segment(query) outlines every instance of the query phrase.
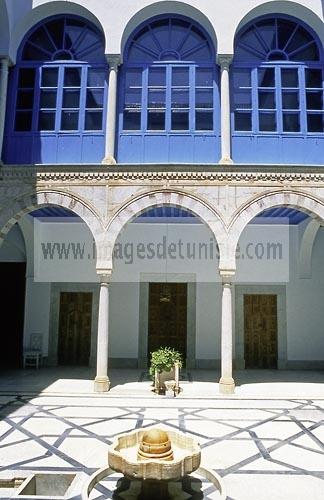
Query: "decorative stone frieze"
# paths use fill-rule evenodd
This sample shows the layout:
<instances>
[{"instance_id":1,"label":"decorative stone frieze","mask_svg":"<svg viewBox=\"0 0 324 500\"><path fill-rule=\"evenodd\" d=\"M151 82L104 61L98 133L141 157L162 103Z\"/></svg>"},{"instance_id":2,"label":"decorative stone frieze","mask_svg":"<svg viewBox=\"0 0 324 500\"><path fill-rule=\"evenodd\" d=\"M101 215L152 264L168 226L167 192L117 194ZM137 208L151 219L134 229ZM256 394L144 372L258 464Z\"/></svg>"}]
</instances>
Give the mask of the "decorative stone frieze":
<instances>
[{"instance_id":1,"label":"decorative stone frieze","mask_svg":"<svg viewBox=\"0 0 324 500\"><path fill-rule=\"evenodd\" d=\"M258 168L247 168L245 171L238 167L232 168L228 166L226 171L219 167L205 168L202 171L199 166L192 169L184 170L182 165L176 170L169 167L163 168L159 166L159 170L148 165L146 169L142 169L131 167L128 170L123 167L112 167L108 169L101 167L92 169L85 166L76 168L64 167L60 167L56 166L37 168L27 166L23 167L2 167L0 174L0 181L4 182L17 181L17 180L27 182L27 180L39 182L92 181L96 182L100 181L105 182L112 180L120 181L145 180L151 181L168 180L208 181L225 182L241 182L245 183L266 182L272 182L289 183L293 182L302 183L316 183L324 181L324 169L314 168L299 170L299 168L295 167L289 171L289 167L283 171L279 168L266 169Z\"/></svg>"}]
</instances>

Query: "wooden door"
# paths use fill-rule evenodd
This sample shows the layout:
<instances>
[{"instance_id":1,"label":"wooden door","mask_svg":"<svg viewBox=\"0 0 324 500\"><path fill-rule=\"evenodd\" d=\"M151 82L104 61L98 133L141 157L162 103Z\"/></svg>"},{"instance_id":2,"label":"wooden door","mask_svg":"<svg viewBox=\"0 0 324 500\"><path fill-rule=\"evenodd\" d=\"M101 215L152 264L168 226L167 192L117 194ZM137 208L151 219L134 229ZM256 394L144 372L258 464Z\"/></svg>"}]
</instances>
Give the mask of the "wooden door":
<instances>
[{"instance_id":1,"label":"wooden door","mask_svg":"<svg viewBox=\"0 0 324 500\"><path fill-rule=\"evenodd\" d=\"M245 360L246 368L277 368L277 336L277 295L254 295L244 295L244 325L245 347Z\"/></svg>"},{"instance_id":2,"label":"wooden door","mask_svg":"<svg viewBox=\"0 0 324 500\"><path fill-rule=\"evenodd\" d=\"M91 334L92 298L92 293L66 292L61 292L60 297L59 331L58 350L58 363L62 365L89 365Z\"/></svg>"},{"instance_id":3,"label":"wooden door","mask_svg":"<svg viewBox=\"0 0 324 500\"><path fill-rule=\"evenodd\" d=\"M149 288L149 310L148 333L148 357L150 360L150 353L160 347L169 346L174 348L183 354L183 359L186 360L187 324L187 283L150 283Z\"/></svg>"}]
</instances>

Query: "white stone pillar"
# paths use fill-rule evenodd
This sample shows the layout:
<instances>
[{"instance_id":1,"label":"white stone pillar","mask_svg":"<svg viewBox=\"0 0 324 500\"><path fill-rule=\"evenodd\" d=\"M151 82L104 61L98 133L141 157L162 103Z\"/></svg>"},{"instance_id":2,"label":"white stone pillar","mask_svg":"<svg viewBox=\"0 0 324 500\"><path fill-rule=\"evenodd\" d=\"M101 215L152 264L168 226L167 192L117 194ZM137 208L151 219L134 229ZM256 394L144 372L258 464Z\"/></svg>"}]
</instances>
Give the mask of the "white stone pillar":
<instances>
[{"instance_id":1,"label":"white stone pillar","mask_svg":"<svg viewBox=\"0 0 324 500\"><path fill-rule=\"evenodd\" d=\"M100 274L100 285L99 302L98 325L97 348L97 372L94 383L94 392L108 392L110 387L110 382L108 376L108 352L109 330L109 290L111 274Z\"/></svg>"},{"instance_id":2,"label":"white stone pillar","mask_svg":"<svg viewBox=\"0 0 324 500\"><path fill-rule=\"evenodd\" d=\"M232 310L232 298L231 281L232 275L222 275L223 284L222 285L222 302L221 325L221 377L219 383L219 389L221 394L234 394L235 384L232 375L233 351L232 347L233 341Z\"/></svg>"},{"instance_id":3,"label":"white stone pillar","mask_svg":"<svg viewBox=\"0 0 324 500\"><path fill-rule=\"evenodd\" d=\"M232 59L232 55L224 54L218 56L218 60L221 70L220 92L221 96L221 159L219 163L224 164L232 164L233 162L231 158L231 131L230 108L230 96L229 73L229 69Z\"/></svg>"},{"instance_id":4,"label":"white stone pillar","mask_svg":"<svg viewBox=\"0 0 324 500\"><path fill-rule=\"evenodd\" d=\"M0 79L0 163L2 160L2 152L4 136L5 120L6 110L7 92L8 80L9 62L7 58L1 58Z\"/></svg>"},{"instance_id":5,"label":"white stone pillar","mask_svg":"<svg viewBox=\"0 0 324 500\"><path fill-rule=\"evenodd\" d=\"M112 54L107 56L109 66L108 97L107 108L106 131L105 156L102 163L110 165L116 164L115 155L115 145L116 123L117 99L117 81L118 67L120 63L120 55L116 54Z\"/></svg>"}]
</instances>

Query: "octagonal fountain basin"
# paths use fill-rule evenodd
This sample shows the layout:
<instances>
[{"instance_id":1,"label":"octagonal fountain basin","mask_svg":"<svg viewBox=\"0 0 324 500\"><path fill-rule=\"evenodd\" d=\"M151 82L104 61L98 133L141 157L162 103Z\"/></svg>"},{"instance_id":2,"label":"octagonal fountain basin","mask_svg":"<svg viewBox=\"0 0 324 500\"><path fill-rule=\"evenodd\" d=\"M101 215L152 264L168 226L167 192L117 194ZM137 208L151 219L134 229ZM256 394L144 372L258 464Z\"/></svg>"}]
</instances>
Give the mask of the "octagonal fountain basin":
<instances>
[{"instance_id":1,"label":"octagonal fountain basin","mask_svg":"<svg viewBox=\"0 0 324 500\"><path fill-rule=\"evenodd\" d=\"M166 430L162 428L151 427L146 429L138 430L118 436L110 448L108 454L108 459L109 467L115 471L120 472L125 476L131 479L153 480L162 481L160 480L168 481L180 479L185 475L193 472L198 469L201 459L201 453L199 443L191 437L178 431Z\"/></svg>"},{"instance_id":2,"label":"octagonal fountain basin","mask_svg":"<svg viewBox=\"0 0 324 500\"><path fill-rule=\"evenodd\" d=\"M110 447L108 453L108 466L104 467L93 474L84 486L82 494L82 500L89 500L92 491L98 483L105 482L107 477L120 472L125 477L117 480L117 488L112 495L113 499L144 500L177 500L193 498L205 498L201 489L197 490L197 479L189 475L193 473L203 477L206 483L212 483L215 495L207 498L227 499L222 478L211 469L201 466L201 451L198 442L189 435L162 427L161 428L151 427L119 435ZM196 484L192 492L188 485L190 483ZM188 495L189 491L194 495ZM200 479L198 483L202 485Z\"/></svg>"}]
</instances>

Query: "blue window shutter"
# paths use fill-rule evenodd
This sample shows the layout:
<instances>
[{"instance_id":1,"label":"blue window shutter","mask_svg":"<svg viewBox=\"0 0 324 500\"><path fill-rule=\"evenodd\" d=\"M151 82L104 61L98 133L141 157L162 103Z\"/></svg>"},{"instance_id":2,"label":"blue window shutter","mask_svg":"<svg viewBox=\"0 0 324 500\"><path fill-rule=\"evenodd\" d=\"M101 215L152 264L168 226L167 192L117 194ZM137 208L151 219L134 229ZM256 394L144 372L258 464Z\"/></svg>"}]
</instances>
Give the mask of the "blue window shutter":
<instances>
[{"instance_id":1,"label":"blue window shutter","mask_svg":"<svg viewBox=\"0 0 324 500\"><path fill-rule=\"evenodd\" d=\"M26 163L30 162L47 163L65 162L69 163L80 162L101 162L104 155L107 97L107 78L103 79L100 87L88 85L88 75L94 68L107 74L108 70L104 52L104 41L102 33L89 22L73 15L59 15L44 20L28 32L19 49L17 64L13 71L13 85L10 86L8 98L8 110L6 122L6 132L7 146L4 159L8 163ZM31 121L29 126L29 110L20 109L18 105L26 107L31 98L29 89L21 91L19 85L20 72L29 69L35 70L35 80L33 86L34 99L31 111ZM57 85L51 85L41 80L42 73L57 68L58 72ZM71 81L69 85L64 84L64 73L73 69L80 72L81 81ZM20 139L31 149L28 159L24 151L19 155L16 146ZM87 97L88 93L94 98L92 103ZM21 126L14 124L19 118ZM23 120L25 115L27 119L25 126ZM9 102L15 104L11 108ZM94 145L89 150L89 144ZM15 109L13 114L10 109Z\"/></svg>"},{"instance_id":2,"label":"blue window shutter","mask_svg":"<svg viewBox=\"0 0 324 500\"><path fill-rule=\"evenodd\" d=\"M300 21L286 16L265 16L244 27L236 37L234 58L231 70L232 127L233 133L232 141L233 159L238 162L267 163L320 163L324 150L319 152L318 139L323 138L324 131L323 86L323 51L316 35ZM245 69L251 71L252 122L248 123L247 117L249 112L247 100L244 108L241 97L247 90L244 74ZM310 73L309 80L320 81L319 87L307 87L305 76L308 71L314 71L314 77ZM274 78L272 83L268 80L259 81L258 76L262 73L273 72ZM320 72L321 78L317 78L316 71ZM322 149L324 143L322 139L319 143Z\"/></svg>"},{"instance_id":3,"label":"blue window shutter","mask_svg":"<svg viewBox=\"0 0 324 500\"><path fill-rule=\"evenodd\" d=\"M152 19L140 26L131 36L126 45L122 73L119 106L118 161L122 163L152 162L207 162L218 162L220 155L219 118L218 73L216 69L216 55L211 42L205 32L191 20L178 16L167 17L163 16ZM210 86L213 102L209 111L200 114L200 129L196 124L196 68L208 69L212 72L213 78ZM142 72L141 103L141 128L137 126L129 115L135 111L125 102L132 71L137 70ZM159 70L165 71L166 78L165 83L150 81L150 74ZM187 81L175 80L175 75L181 74L181 70L189 75ZM183 150L179 156L179 144ZM206 138L207 142L201 141L202 136ZM209 150L206 155L206 146Z\"/></svg>"}]
</instances>

